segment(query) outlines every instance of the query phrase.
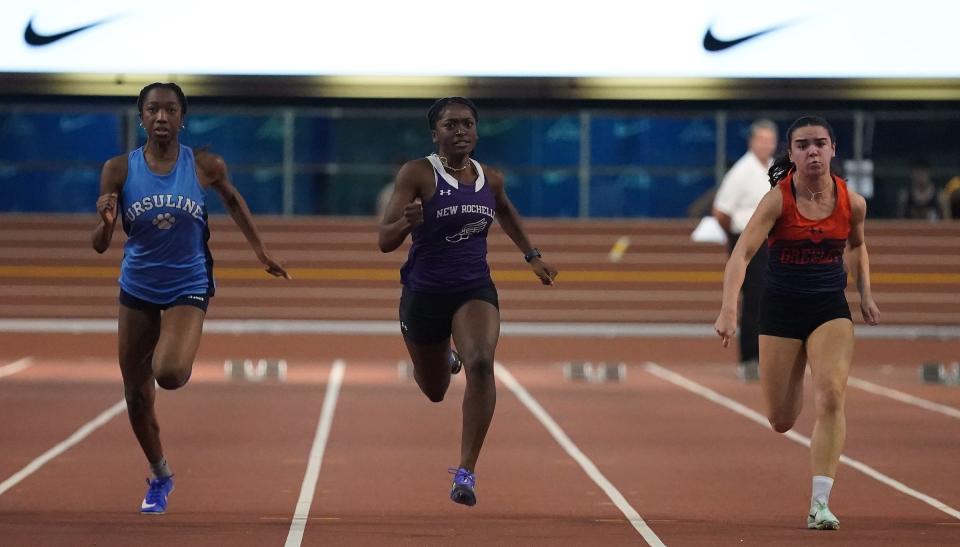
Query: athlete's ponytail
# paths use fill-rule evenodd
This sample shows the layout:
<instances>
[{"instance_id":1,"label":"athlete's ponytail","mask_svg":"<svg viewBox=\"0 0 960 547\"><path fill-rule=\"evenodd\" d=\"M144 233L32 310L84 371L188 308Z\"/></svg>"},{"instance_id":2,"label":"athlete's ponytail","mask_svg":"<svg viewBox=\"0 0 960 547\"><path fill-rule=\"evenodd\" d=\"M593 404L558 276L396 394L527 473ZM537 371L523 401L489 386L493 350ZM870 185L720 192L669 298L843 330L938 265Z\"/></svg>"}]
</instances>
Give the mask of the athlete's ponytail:
<instances>
[{"instance_id":1,"label":"athlete's ponytail","mask_svg":"<svg viewBox=\"0 0 960 547\"><path fill-rule=\"evenodd\" d=\"M827 130L832 143L836 143L835 133L831 125L823 118L816 116L802 116L794 121L786 131L785 148L781 155L776 157L775 161L768 171L769 181L772 187L776 186L787 174L791 170L795 167L793 163L789 158L789 150L791 145L793 132L799 128L811 126L816 126L823 127ZM831 173L833 173L833 169L831 165Z\"/></svg>"},{"instance_id":2,"label":"athlete's ponytail","mask_svg":"<svg viewBox=\"0 0 960 547\"><path fill-rule=\"evenodd\" d=\"M774 162L768 170L768 176L771 187L775 187L786 175L794 166L793 162L789 159L788 153L785 150L782 154L776 157Z\"/></svg>"}]
</instances>

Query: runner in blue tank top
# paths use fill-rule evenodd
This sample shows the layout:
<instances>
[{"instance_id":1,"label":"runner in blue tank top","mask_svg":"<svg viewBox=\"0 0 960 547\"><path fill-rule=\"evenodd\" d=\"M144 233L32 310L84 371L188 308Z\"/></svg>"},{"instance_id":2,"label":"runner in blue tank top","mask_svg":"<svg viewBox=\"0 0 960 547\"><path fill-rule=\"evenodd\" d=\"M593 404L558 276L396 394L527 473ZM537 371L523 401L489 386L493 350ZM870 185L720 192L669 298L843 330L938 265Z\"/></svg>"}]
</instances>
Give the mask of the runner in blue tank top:
<instances>
[{"instance_id":1,"label":"runner in blue tank top","mask_svg":"<svg viewBox=\"0 0 960 547\"><path fill-rule=\"evenodd\" d=\"M477 142L477 110L471 101L458 96L437 100L426 115L437 154L406 163L399 171L392 196L379 228L379 246L382 252L394 251L411 233L413 243L400 275L403 286L400 307L400 327L414 367L414 378L425 395L433 402L441 402L449 386L452 374L465 367L467 383L463 404L463 425L459 468L455 469L450 496L454 502L472 506L476 501L474 469L495 408L494 355L499 336L498 298L486 259L486 236L495 218L521 251L534 272L544 285L551 285L558 272L541 260L540 252L530 244L516 210L505 194L502 174L470 158ZM451 350L451 335L458 351Z\"/></svg>"},{"instance_id":2,"label":"runner in blue tank top","mask_svg":"<svg viewBox=\"0 0 960 547\"><path fill-rule=\"evenodd\" d=\"M213 261L206 243L209 237L205 199L206 188L215 189L269 274L289 278L283 266L266 251L245 201L230 181L223 158L207 152L196 152L180 144L178 136L187 110L187 101L180 87L172 83L154 83L145 87L138 97L138 111L148 139L140 149L108 160L102 170L100 196L96 202L99 220L91 241L98 254L108 250L118 216L128 237L121 266L118 329L119 358L129 418L135 434L147 458L154 476L141 506L141 513L154 514L165 513L168 495L173 489L173 476L164 457L154 407L155 383L168 390L184 386L191 374L209 298L214 295Z\"/></svg>"}]
</instances>

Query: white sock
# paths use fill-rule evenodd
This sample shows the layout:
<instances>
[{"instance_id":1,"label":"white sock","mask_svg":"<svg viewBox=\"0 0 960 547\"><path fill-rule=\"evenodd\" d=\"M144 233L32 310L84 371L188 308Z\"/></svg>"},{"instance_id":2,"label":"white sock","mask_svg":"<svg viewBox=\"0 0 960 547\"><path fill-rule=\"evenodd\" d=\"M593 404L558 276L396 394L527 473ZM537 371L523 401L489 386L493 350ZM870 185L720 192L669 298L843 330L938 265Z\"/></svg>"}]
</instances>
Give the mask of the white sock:
<instances>
[{"instance_id":1,"label":"white sock","mask_svg":"<svg viewBox=\"0 0 960 547\"><path fill-rule=\"evenodd\" d=\"M812 480L812 490L811 505L817 502L824 504L828 504L830 492L834 482L833 478L827 476L815 475Z\"/></svg>"}]
</instances>

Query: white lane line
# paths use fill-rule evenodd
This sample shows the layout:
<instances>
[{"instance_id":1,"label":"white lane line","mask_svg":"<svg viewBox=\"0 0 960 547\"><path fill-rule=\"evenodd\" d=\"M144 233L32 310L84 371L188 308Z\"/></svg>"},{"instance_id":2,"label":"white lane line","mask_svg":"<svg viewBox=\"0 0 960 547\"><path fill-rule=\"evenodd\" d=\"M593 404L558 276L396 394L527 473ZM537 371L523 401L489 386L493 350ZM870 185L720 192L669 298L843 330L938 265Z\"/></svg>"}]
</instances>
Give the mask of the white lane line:
<instances>
[{"instance_id":1,"label":"white lane line","mask_svg":"<svg viewBox=\"0 0 960 547\"><path fill-rule=\"evenodd\" d=\"M679 386L735 412L767 429L772 429L764 416L740 403L670 370L650 362L644 364L644 369L651 374ZM960 511L930 496L912 488L882 473L866 464L842 454L839 461L900 492L923 502L947 514L956 519L960 520ZM793 431L788 431L784 436L806 447L810 447L810 438Z\"/></svg>"},{"instance_id":2,"label":"white lane line","mask_svg":"<svg viewBox=\"0 0 960 547\"><path fill-rule=\"evenodd\" d=\"M108 422L118 414L126 409L125 400L120 400L93 419L82 426L67 438L32 461L26 466L0 484L0 495L12 488L53 459L77 444L97 429Z\"/></svg>"},{"instance_id":3,"label":"white lane line","mask_svg":"<svg viewBox=\"0 0 960 547\"><path fill-rule=\"evenodd\" d=\"M664 547L663 543L621 493L599 470L596 466L575 444L562 429L536 400L512 375L501 363L495 363L495 374L543 425L556 441L567 453L601 489L624 515L640 535L646 540L647 544L653 547Z\"/></svg>"},{"instance_id":4,"label":"white lane line","mask_svg":"<svg viewBox=\"0 0 960 547\"><path fill-rule=\"evenodd\" d=\"M285 547L299 547L302 541L321 467L322 462L332 423L339 391L342 384L346 365L342 359L338 359L333 364L328 382L314 441L312 445L304 478L302 484L293 519L285 543Z\"/></svg>"},{"instance_id":5,"label":"white lane line","mask_svg":"<svg viewBox=\"0 0 960 547\"><path fill-rule=\"evenodd\" d=\"M848 378L848 385L878 395L886 397L927 410L940 413L955 418L960 419L960 409L937 403L896 390L854 377Z\"/></svg>"},{"instance_id":6,"label":"white lane line","mask_svg":"<svg viewBox=\"0 0 960 547\"><path fill-rule=\"evenodd\" d=\"M500 334L523 336L592 337L616 338L625 337L668 337L701 338L716 337L715 331L707 324L663 323L616 323L594 322L563 323L545 322L503 322ZM378 334L395 334L398 328L396 320L304 320L282 319L211 319L204 322L204 332L235 334L348 334L355 335ZM0 318L0 333L116 333L117 319L28 319ZM859 329L856 334L857 338L897 339L914 340L919 338L945 340L960 340L960 326L934 325L881 325L867 329ZM64 306L49 306L62 311Z\"/></svg>"},{"instance_id":7,"label":"white lane line","mask_svg":"<svg viewBox=\"0 0 960 547\"><path fill-rule=\"evenodd\" d=\"M15 374L33 365L33 358L28 356L20 359L4 366L0 366L0 378L1 378Z\"/></svg>"}]
</instances>

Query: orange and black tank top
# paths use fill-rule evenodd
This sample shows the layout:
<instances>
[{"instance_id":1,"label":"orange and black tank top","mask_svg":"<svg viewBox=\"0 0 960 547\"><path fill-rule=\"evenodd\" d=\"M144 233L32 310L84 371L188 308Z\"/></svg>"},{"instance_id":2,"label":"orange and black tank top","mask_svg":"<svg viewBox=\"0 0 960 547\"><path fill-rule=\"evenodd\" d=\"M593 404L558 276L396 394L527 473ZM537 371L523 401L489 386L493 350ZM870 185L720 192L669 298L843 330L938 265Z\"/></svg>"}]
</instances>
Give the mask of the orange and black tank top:
<instances>
[{"instance_id":1,"label":"orange and black tank top","mask_svg":"<svg viewBox=\"0 0 960 547\"><path fill-rule=\"evenodd\" d=\"M807 219L801 215L797 207L796 190L793 181L793 171L777 184L783 198L783 204L781 214L768 236L768 263L766 271L766 283L768 288L778 292L806 295L842 291L846 287L847 275L842 261L850 228L851 211L849 197L844 181L840 177L833 176L836 193L836 200L833 212L828 217L818 220Z\"/></svg>"}]
</instances>

